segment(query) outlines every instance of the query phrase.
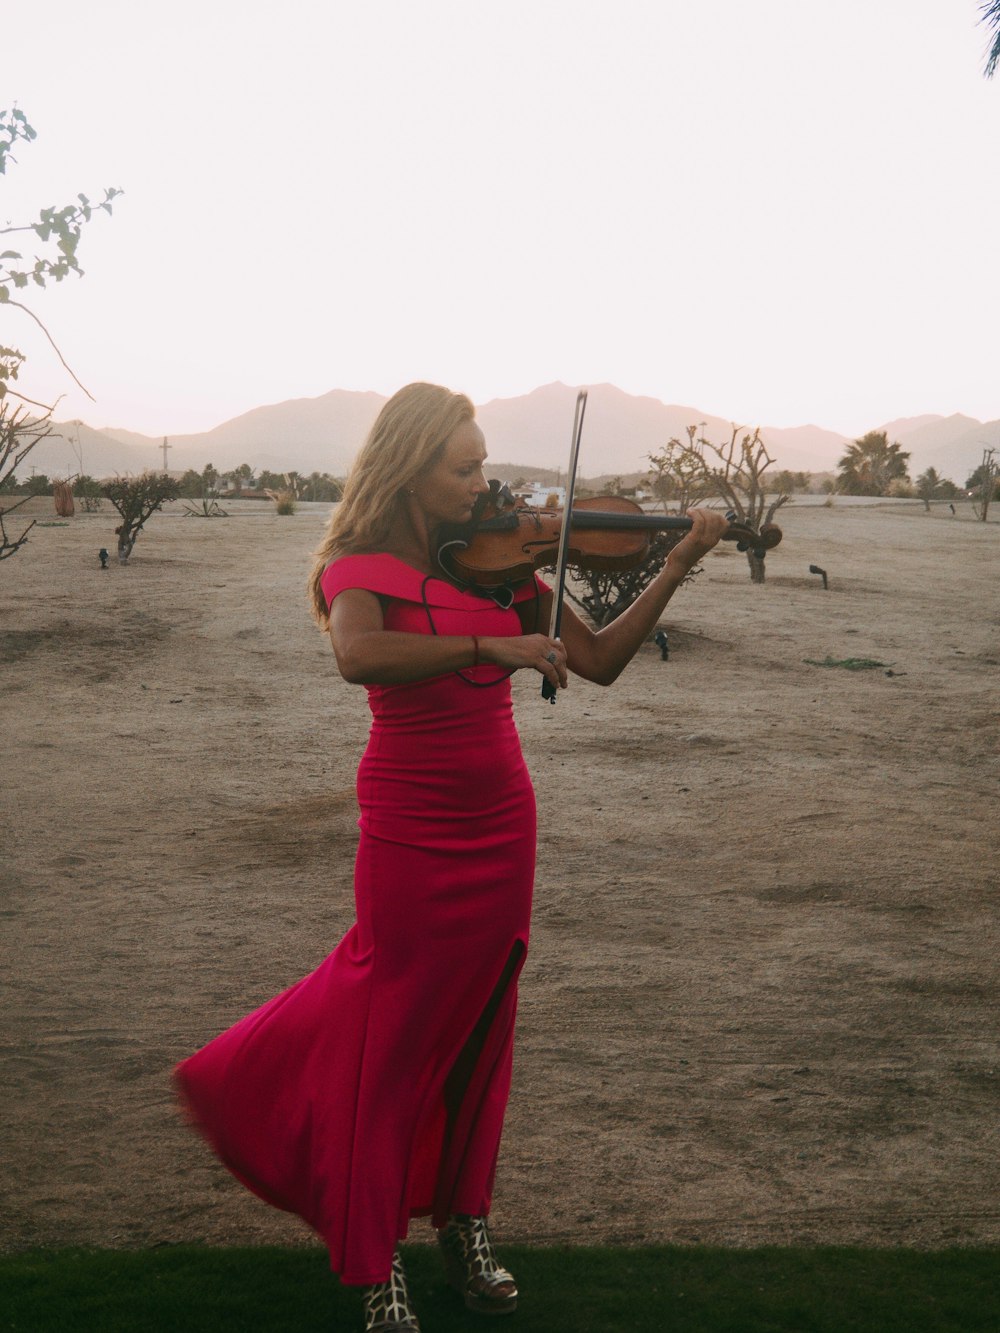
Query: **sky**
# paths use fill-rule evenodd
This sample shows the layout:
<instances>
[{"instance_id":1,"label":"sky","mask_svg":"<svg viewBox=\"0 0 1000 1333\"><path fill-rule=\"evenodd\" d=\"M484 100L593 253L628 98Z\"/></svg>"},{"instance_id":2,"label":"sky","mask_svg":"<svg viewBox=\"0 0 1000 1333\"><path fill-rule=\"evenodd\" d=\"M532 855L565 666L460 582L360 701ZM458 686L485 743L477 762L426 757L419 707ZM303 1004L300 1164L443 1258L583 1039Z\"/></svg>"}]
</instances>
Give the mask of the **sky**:
<instances>
[{"instance_id":1,"label":"sky","mask_svg":"<svg viewBox=\"0 0 1000 1333\"><path fill-rule=\"evenodd\" d=\"M4 23L2 106L19 106L39 134L0 178L0 226L34 221L40 208L121 187L112 217L95 216L79 246L84 274L29 298L95 403L75 388L42 336L19 310L0 310L0 341L28 354L19 385L33 399L58 402L56 417L162 435L204 431L258 405L348 389L388 393L417 378L446 384L481 403L559 380L572 385L606 384L742 422L779 427L816 424L852 437L895 418L960 412L984 420L1000 418L1000 77L982 77L987 39L977 0L358 0L148 0L45 0ZM33 256L30 235L2 239Z\"/></svg>"}]
</instances>

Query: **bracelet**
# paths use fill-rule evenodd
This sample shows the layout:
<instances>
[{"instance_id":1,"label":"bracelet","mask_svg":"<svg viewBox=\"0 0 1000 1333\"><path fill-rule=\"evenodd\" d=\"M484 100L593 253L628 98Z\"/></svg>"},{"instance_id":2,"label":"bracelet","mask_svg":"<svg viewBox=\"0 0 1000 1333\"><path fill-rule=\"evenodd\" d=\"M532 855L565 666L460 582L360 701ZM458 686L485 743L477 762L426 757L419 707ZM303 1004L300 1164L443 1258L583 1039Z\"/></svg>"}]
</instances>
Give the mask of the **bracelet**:
<instances>
[{"instance_id":1,"label":"bracelet","mask_svg":"<svg viewBox=\"0 0 1000 1333\"><path fill-rule=\"evenodd\" d=\"M480 664L479 637L474 635L472 637L474 656L472 666L475 667Z\"/></svg>"}]
</instances>

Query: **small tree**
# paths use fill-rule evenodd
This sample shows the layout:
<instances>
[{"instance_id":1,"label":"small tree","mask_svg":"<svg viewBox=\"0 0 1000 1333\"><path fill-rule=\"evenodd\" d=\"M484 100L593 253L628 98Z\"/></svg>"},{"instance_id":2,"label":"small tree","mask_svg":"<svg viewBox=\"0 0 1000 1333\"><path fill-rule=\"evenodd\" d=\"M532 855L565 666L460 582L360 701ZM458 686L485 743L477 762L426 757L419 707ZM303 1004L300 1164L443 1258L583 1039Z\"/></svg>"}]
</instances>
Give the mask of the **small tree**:
<instances>
[{"instance_id":1,"label":"small tree","mask_svg":"<svg viewBox=\"0 0 1000 1333\"><path fill-rule=\"evenodd\" d=\"M310 474L306 484L306 496L309 500L322 502L339 500L342 495L342 486L337 480L328 474L315 471Z\"/></svg>"},{"instance_id":2,"label":"small tree","mask_svg":"<svg viewBox=\"0 0 1000 1333\"><path fill-rule=\"evenodd\" d=\"M672 439L659 454L649 456L654 471L674 477L683 494L683 512L698 499L721 498L734 521L756 533L772 521L775 513L790 497L782 492L771 500L764 474L773 463L760 436L759 429L740 435L743 428L734 425L729 442L717 445L697 435L697 427L687 427L688 444ZM765 582L764 558L749 548L746 553L752 582Z\"/></svg>"},{"instance_id":3,"label":"small tree","mask_svg":"<svg viewBox=\"0 0 1000 1333\"><path fill-rule=\"evenodd\" d=\"M76 477L73 484L73 492L76 497L80 498L87 513L101 510L103 499L103 494L100 482L88 474L81 474Z\"/></svg>"},{"instance_id":4,"label":"small tree","mask_svg":"<svg viewBox=\"0 0 1000 1333\"><path fill-rule=\"evenodd\" d=\"M266 469L261 471L257 479L257 488L269 494L273 491L281 490L285 488L285 480L284 475Z\"/></svg>"},{"instance_id":5,"label":"small tree","mask_svg":"<svg viewBox=\"0 0 1000 1333\"><path fill-rule=\"evenodd\" d=\"M986 522L991 501L995 498L1000 478L1000 462L995 458L996 448L985 447L981 464L967 481L967 486L972 492L971 498L974 510L980 521Z\"/></svg>"},{"instance_id":6,"label":"small tree","mask_svg":"<svg viewBox=\"0 0 1000 1333\"><path fill-rule=\"evenodd\" d=\"M917 478L916 487L916 494L925 503L925 510L930 511L930 501L936 499L952 499L957 491L957 487L950 479L941 477L933 467L929 467Z\"/></svg>"},{"instance_id":7,"label":"small tree","mask_svg":"<svg viewBox=\"0 0 1000 1333\"><path fill-rule=\"evenodd\" d=\"M204 487L201 473L189 468L185 472L179 482L179 494L181 498L190 499L202 498L204 494Z\"/></svg>"},{"instance_id":8,"label":"small tree","mask_svg":"<svg viewBox=\"0 0 1000 1333\"><path fill-rule=\"evenodd\" d=\"M123 522L116 528L118 560L122 563L127 562L139 534L148 518L168 501L178 498L179 492L179 483L165 474L147 473L135 478L117 477L104 485L103 492L120 514Z\"/></svg>"},{"instance_id":9,"label":"small tree","mask_svg":"<svg viewBox=\"0 0 1000 1333\"><path fill-rule=\"evenodd\" d=\"M769 481L773 492L791 494L797 492L808 493L811 483L811 474L802 471L796 472L785 469L773 474Z\"/></svg>"}]
</instances>

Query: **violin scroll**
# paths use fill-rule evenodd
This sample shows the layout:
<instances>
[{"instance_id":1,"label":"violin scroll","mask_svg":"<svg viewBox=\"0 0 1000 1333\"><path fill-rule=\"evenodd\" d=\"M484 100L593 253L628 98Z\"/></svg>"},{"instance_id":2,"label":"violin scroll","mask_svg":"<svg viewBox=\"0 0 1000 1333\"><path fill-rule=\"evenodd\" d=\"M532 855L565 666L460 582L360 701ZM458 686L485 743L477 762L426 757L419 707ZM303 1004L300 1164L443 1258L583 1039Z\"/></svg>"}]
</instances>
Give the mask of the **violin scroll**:
<instances>
[{"instance_id":1,"label":"violin scroll","mask_svg":"<svg viewBox=\"0 0 1000 1333\"><path fill-rule=\"evenodd\" d=\"M774 549L781 541L783 536L782 530L775 524L765 524L758 533L748 526L735 523L735 516L730 514L727 518L731 525L721 540L736 541L738 551L745 552L750 551L757 559L764 559L768 550Z\"/></svg>"}]
</instances>

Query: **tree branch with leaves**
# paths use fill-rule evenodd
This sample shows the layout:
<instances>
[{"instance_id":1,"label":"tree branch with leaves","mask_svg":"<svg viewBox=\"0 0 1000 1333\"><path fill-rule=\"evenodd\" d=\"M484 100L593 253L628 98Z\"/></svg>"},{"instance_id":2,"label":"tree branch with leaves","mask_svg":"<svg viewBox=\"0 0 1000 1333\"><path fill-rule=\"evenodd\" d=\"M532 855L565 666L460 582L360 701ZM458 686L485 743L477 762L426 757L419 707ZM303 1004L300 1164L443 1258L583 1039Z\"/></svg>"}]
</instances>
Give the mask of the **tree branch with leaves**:
<instances>
[{"instance_id":1,"label":"tree branch with leaves","mask_svg":"<svg viewBox=\"0 0 1000 1333\"><path fill-rule=\"evenodd\" d=\"M72 274L82 275L77 255L82 229L97 209L111 214L113 200L122 192L117 189L106 189L102 200L96 203L79 193L75 203L42 209L36 222L0 227L0 236L28 233L44 248L27 261L21 249L0 250L0 311L18 310L40 328L65 370L87 396L93 398L66 361L44 323L31 308L11 295L30 287L43 288ZM0 345L0 485L10 476L35 445L52 433L49 424L55 404L44 404L24 394L16 385L26 357L16 346ZM6 175L8 164L16 161L12 151L18 142L29 144L38 136L23 112L16 108L0 111L0 176ZM0 510L0 560L12 555L24 545L33 522L14 539L5 530L2 519L19 505ZM40 410L41 415L30 416L23 404ZM16 408L10 404L15 397L20 404Z\"/></svg>"},{"instance_id":2,"label":"tree branch with leaves","mask_svg":"<svg viewBox=\"0 0 1000 1333\"><path fill-rule=\"evenodd\" d=\"M27 261L21 249L0 250L0 306L18 310L38 326L50 344L65 370L88 397L92 397L69 366L45 324L30 307L12 296L12 292L31 288L44 288L53 282L60 282L71 274L83 275L78 259L78 249L83 226L90 221L96 210L112 213L112 202L123 192L115 188L105 189L103 199L95 203L81 192L74 203L41 209L37 221L0 227L0 237L23 233L29 235L44 248ZM8 162L16 162L12 150L18 142L31 143L37 136L24 113L16 108L0 111L0 176L6 175ZM50 413L55 406L40 403L12 388L25 357L15 347L1 347L0 352L0 401L9 393Z\"/></svg>"}]
</instances>

